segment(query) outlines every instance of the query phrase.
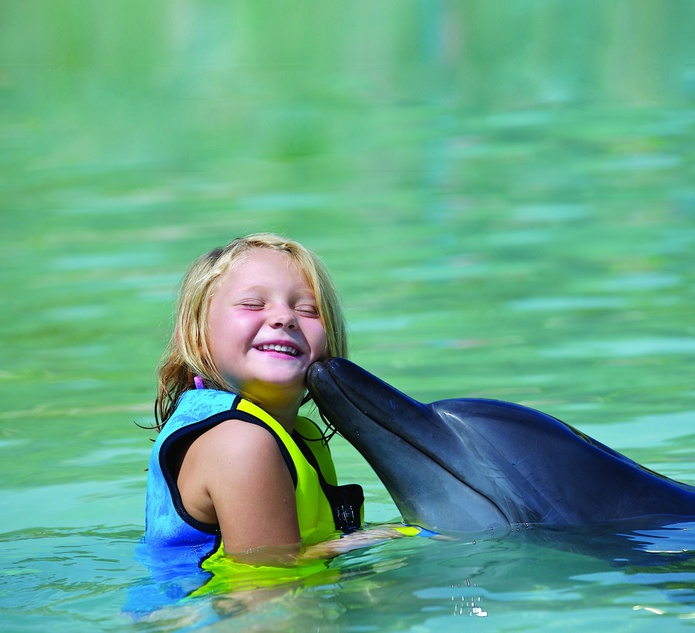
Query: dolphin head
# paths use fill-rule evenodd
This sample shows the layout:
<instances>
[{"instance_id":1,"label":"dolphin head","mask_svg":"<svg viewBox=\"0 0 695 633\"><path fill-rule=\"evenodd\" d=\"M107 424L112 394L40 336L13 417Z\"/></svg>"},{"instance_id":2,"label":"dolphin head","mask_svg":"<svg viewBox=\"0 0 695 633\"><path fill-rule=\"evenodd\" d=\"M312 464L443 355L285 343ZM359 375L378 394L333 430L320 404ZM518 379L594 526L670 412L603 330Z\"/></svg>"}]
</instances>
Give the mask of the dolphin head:
<instances>
[{"instance_id":1,"label":"dolphin head","mask_svg":"<svg viewBox=\"0 0 695 633\"><path fill-rule=\"evenodd\" d=\"M307 377L308 388L321 413L364 456L385 485L406 522L444 533L465 533L492 529L497 534L528 524L559 527L602 524L652 516L695 516L695 487L676 482L651 471L553 417L527 407L503 401L469 398L444 400L428 404L418 402L345 359L335 358L311 365Z\"/></svg>"},{"instance_id":2,"label":"dolphin head","mask_svg":"<svg viewBox=\"0 0 695 633\"><path fill-rule=\"evenodd\" d=\"M476 445L476 434L468 432L458 415L448 413L442 403L424 404L411 398L349 361L338 357L312 364L307 377L309 390L321 413L367 460L390 493L404 520L441 533L479 532L485 530L507 531L513 520L514 510L498 500L506 496L492 490L495 468L488 459L482 469L480 452L488 450L490 446Z\"/></svg>"}]
</instances>

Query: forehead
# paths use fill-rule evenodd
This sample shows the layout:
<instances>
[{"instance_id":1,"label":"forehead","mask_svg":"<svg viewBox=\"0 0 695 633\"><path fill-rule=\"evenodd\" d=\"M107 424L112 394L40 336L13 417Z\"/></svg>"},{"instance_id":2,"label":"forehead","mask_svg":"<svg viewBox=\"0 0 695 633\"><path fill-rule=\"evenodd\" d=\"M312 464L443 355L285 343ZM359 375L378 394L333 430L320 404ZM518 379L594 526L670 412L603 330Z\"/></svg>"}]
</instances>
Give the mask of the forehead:
<instances>
[{"instance_id":1,"label":"forehead","mask_svg":"<svg viewBox=\"0 0 695 633\"><path fill-rule=\"evenodd\" d=\"M280 281L306 287L311 290L310 278L299 264L290 254L275 250L260 248L255 248L241 254L237 259L232 262L227 270L220 278L220 283L225 284L230 283L235 285L252 286L271 281Z\"/></svg>"}]
</instances>

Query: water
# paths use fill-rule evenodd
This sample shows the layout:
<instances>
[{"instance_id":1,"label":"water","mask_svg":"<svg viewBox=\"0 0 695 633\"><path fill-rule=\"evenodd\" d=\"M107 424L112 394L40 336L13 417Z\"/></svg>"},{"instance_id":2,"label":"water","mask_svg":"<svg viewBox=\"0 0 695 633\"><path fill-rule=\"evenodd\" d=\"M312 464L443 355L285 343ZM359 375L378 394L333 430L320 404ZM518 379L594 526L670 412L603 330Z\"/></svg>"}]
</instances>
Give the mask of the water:
<instances>
[{"instance_id":1,"label":"water","mask_svg":"<svg viewBox=\"0 0 695 633\"><path fill-rule=\"evenodd\" d=\"M675 557L625 565L512 537L460 542L403 539L341 556L299 589L200 599L134 622L122 612L129 591L149 580L132 553L143 529L145 472L151 434L133 424L150 424L156 365L168 337L175 287L192 257L234 236L261 229L287 233L320 253L333 272L347 308L354 360L416 398L497 397L540 408L670 477L695 484L695 325L695 184L695 44L688 31L695 11L690 3L536 1L511 7L500 2L324 3L214 2L121 3L109 8L73 1L47 3L5 2L0 9L0 169L2 345L0 435L0 606L6 631L249 630L352 631L575 630L580 626L623 631L686 629L695 621L694 564ZM396 507L359 455L338 438L333 448L343 481L363 482L369 522L396 520ZM683 524L656 541L677 549L693 550L692 526Z\"/></svg>"}]
</instances>

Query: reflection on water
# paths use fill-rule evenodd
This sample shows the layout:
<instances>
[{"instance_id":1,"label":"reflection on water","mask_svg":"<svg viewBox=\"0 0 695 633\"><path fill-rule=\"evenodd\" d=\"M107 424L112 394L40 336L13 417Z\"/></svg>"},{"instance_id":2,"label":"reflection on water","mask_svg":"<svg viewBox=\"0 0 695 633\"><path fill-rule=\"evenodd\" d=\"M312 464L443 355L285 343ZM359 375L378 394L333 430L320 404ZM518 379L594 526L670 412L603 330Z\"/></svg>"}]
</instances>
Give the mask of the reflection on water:
<instances>
[{"instance_id":1,"label":"reflection on water","mask_svg":"<svg viewBox=\"0 0 695 633\"><path fill-rule=\"evenodd\" d=\"M636 550L646 550L649 542L656 542L659 554L652 563L644 553L638 555L642 563L625 558L611 561L586 554L587 534L557 534L541 545L526 541L527 532L502 540L484 538L469 542L442 541L415 538L392 542L342 556L339 564L293 587L279 587L274 591L252 591L212 597L203 601L185 601L149 616L165 630L176 630L175 622L211 626L211 630L227 630L231 623L244 630L258 626L315 627L328 630L458 630L461 624L451 617L487 617L496 630L515 629L522 614L528 628L541 626L566 627L568 622L630 621L639 629L639 620L631 620L634 609L667 616L669 620L687 622L695 606L693 559L684 557L680 548L693 546L693 525L682 524L650 532L635 532ZM609 551L611 535L606 534L589 545ZM652 618L644 623L648 628L656 625ZM623 556L629 551L622 547L619 551ZM628 545L631 534L621 542Z\"/></svg>"},{"instance_id":2,"label":"reflection on water","mask_svg":"<svg viewBox=\"0 0 695 633\"><path fill-rule=\"evenodd\" d=\"M690 32L695 10L691 2L493 1L320 4L302 0L289 8L274 2L122 2L109 7L66 0L38 3L9 0L0 4L0 207L3 241L0 257L2 365L0 369L1 559L0 602L7 630L124 630L134 625L120 616L127 588L147 578L130 557L142 527L148 433L132 424L150 425L155 367L168 337L175 286L192 258L234 236L261 229L287 233L320 252L333 272L347 307L354 360L421 401L468 396L502 398L541 408L671 477L695 482L693 469L695 246L695 41ZM164 613L143 630L170 630L227 616L208 630L261 629L264 618L303 630L460 630L460 617L485 614L496 630L523 627L556 630L576 623L635 628L687 624L694 615L691 566L669 565L630 575L605 561L510 540L455 544L409 539L340 557L332 563L342 580L277 595L258 595L250 611L223 597ZM394 520L395 507L362 459L339 438L333 448L345 479L364 482L370 521Z\"/></svg>"}]
</instances>

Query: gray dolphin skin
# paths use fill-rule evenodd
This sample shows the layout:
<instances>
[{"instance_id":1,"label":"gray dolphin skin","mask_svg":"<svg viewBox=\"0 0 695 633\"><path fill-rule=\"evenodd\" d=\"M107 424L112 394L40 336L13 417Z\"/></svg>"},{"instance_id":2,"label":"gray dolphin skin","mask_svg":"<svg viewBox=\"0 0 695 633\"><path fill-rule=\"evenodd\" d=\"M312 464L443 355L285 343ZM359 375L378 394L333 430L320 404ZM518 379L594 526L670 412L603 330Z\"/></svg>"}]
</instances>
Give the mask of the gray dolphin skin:
<instances>
[{"instance_id":1,"label":"gray dolphin skin","mask_svg":"<svg viewBox=\"0 0 695 633\"><path fill-rule=\"evenodd\" d=\"M671 480L647 469L553 417L520 405L488 399L451 399L425 404L414 400L346 359L334 358L311 365L307 378L309 390L321 413L367 460L391 495L405 522L440 533L460 534L492 530L497 535L517 529L519 525L568 526L592 526L655 517L695 520L695 487Z\"/></svg>"}]
</instances>

